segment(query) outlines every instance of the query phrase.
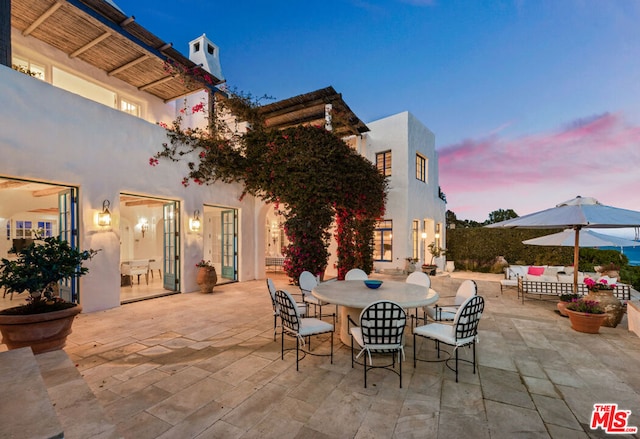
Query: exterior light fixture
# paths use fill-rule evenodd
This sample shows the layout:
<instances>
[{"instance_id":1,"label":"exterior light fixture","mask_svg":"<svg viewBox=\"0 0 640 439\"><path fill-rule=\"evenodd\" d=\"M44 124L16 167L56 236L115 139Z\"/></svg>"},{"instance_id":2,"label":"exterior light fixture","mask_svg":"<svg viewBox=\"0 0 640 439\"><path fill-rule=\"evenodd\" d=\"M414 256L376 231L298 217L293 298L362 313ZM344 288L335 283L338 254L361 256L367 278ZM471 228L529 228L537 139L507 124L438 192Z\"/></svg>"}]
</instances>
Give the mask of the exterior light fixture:
<instances>
[{"instance_id":1,"label":"exterior light fixture","mask_svg":"<svg viewBox=\"0 0 640 439\"><path fill-rule=\"evenodd\" d=\"M98 225L101 226L110 226L111 224L111 214L109 210L110 203L108 200L104 200L103 203L103 208L102 212L98 213Z\"/></svg>"},{"instance_id":2,"label":"exterior light fixture","mask_svg":"<svg viewBox=\"0 0 640 439\"><path fill-rule=\"evenodd\" d=\"M200 210L195 210L192 219L190 219L189 223L191 231L198 232L200 229L201 225L201 221L199 217L200 212L198 211Z\"/></svg>"},{"instance_id":3,"label":"exterior light fixture","mask_svg":"<svg viewBox=\"0 0 640 439\"><path fill-rule=\"evenodd\" d=\"M422 232L421 237L424 241L427 237L427 233L426 232Z\"/></svg>"}]
</instances>

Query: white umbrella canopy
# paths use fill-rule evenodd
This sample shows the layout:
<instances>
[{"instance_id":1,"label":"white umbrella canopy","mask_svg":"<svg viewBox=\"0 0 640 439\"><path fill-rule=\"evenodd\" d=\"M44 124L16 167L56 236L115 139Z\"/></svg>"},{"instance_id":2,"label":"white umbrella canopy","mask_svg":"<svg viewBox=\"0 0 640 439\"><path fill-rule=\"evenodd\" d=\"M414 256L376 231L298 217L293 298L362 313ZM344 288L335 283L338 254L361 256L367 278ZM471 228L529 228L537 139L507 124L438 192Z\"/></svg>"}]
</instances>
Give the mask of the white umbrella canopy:
<instances>
[{"instance_id":1,"label":"white umbrella canopy","mask_svg":"<svg viewBox=\"0 0 640 439\"><path fill-rule=\"evenodd\" d=\"M640 242L618 237L595 232L587 229L582 229L579 233L579 246L583 248L586 247L634 247L640 245ZM575 244L575 231L572 229L566 229L564 231L523 241L523 244L543 246L568 246L573 247Z\"/></svg>"},{"instance_id":2,"label":"white umbrella canopy","mask_svg":"<svg viewBox=\"0 0 640 439\"><path fill-rule=\"evenodd\" d=\"M563 202L552 208L486 226L490 228L525 228L534 229L557 228L570 228L574 230L574 291L577 291L577 286L580 239L580 229L585 228L615 228L640 227L640 212L603 205L594 198L579 196L573 199Z\"/></svg>"}]
</instances>

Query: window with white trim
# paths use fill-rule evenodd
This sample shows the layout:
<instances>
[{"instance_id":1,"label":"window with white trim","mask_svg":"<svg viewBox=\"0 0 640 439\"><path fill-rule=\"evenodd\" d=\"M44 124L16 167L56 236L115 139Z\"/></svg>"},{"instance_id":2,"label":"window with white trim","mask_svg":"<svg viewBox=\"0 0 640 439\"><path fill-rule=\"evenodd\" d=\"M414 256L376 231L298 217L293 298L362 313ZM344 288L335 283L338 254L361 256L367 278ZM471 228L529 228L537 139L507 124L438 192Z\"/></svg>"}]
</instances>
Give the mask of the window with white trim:
<instances>
[{"instance_id":1,"label":"window with white trim","mask_svg":"<svg viewBox=\"0 0 640 439\"><path fill-rule=\"evenodd\" d=\"M392 228L392 220L382 220L378 222L374 231L374 252L373 256L375 261L386 262L392 262Z\"/></svg>"}]
</instances>

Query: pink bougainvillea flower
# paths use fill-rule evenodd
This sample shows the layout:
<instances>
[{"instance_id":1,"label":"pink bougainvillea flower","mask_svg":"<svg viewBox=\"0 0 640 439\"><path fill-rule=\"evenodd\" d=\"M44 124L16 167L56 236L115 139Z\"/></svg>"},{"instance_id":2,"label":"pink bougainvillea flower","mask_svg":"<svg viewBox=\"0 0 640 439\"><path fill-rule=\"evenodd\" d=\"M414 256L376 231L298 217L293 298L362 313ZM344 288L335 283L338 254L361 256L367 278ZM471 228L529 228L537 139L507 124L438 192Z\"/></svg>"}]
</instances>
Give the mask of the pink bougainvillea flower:
<instances>
[{"instance_id":1,"label":"pink bougainvillea flower","mask_svg":"<svg viewBox=\"0 0 640 439\"><path fill-rule=\"evenodd\" d=\"M159 162L157 158L151 157L149 160L149 164L152 166L156 166Z\"/></svg>"},{"instance_id":2,"label":"pink bougainvillea flower","mask_svg":"<svg viewBox=\"0 0 640 439\"><path fill-rule=\"evenodd\" d=\"M202 111L204 111L204 103L200 102L202 103L197 104L192 107L192 112L195 113Z\"/></svg>"}]
</instances>

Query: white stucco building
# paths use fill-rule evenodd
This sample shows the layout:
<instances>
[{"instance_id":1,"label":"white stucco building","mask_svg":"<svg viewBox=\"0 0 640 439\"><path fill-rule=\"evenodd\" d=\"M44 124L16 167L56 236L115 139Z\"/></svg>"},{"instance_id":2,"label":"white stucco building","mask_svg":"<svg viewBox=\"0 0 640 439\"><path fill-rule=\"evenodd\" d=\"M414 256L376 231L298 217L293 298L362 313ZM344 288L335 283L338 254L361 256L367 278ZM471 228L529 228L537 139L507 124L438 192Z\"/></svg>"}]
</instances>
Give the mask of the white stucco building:
<instances>
[{"instance_id":1,"label":"white stucco building","mask_svg":"<svg viewBox=\"0 0 640 439\"><path fill-rule=\"evenodd\" d=\"M109 2L101 0L11 0L11 63L24 72L0 65L0 213L0 257L5 257L16 239L31 238L34 229L72 241L82 249L102 249L87 265L91 272L80 280L78 291L64 291L64 298L79 301L86 312L112 308L128 301L175 293L196 291L196 262L209 259L217 269L219 283L265 278L265 257L276 257L286 240L273 208L248 195L240 202L241 185L184 186L181 181L187 173L186 163L161 162L150 167L150 160L167 140L166 131L157 122L171 123L186 100L189 105L207 101L210 92L223 81L218 48L204 34L189 43L190 60L141 26ZM443 243L445 204L438 197L438 169L433 134L407 112L363 125L332 89L314 94L327 121L332 106L341 106L353 119L351 132L343 133L351 145L391 175L388 210L376 239L377 257L376 268L402 268L406 257L424 258L424 245L432 241L438 230ZM123 269L137 261L152 261L149 276L134 278L132 286L122 277ZM106 207L112 216L110 225L101 225L97 219ZM277 111L272 116L287 124L287 111ZM186 122L193 126L204 123L198 114ZM424 171L415 170L421 156L424 160ZM326 275L336 274L331 260ZM182 73L175 66L187 66Z\"/></svg>"},{"instance_id":2,"label":"white stucco building","mask_svg":"<svg viewBox=\"0 0 640 439\"><path fill-rule=\"evenodd\" d=\"M361 137L350 142L362 154L376 164L379 170L389 177L389 191L385 216L379 223L374 242L375 269L404 269L407 258L417 259L419 264L431 262L431 254L426 246L434 242L443 248L445 241L445 223L446 203L440 198L438 160L434 134L409 112L403 112L382 119L366 123L370 130Z\"/></svg>"}]
</instances>

